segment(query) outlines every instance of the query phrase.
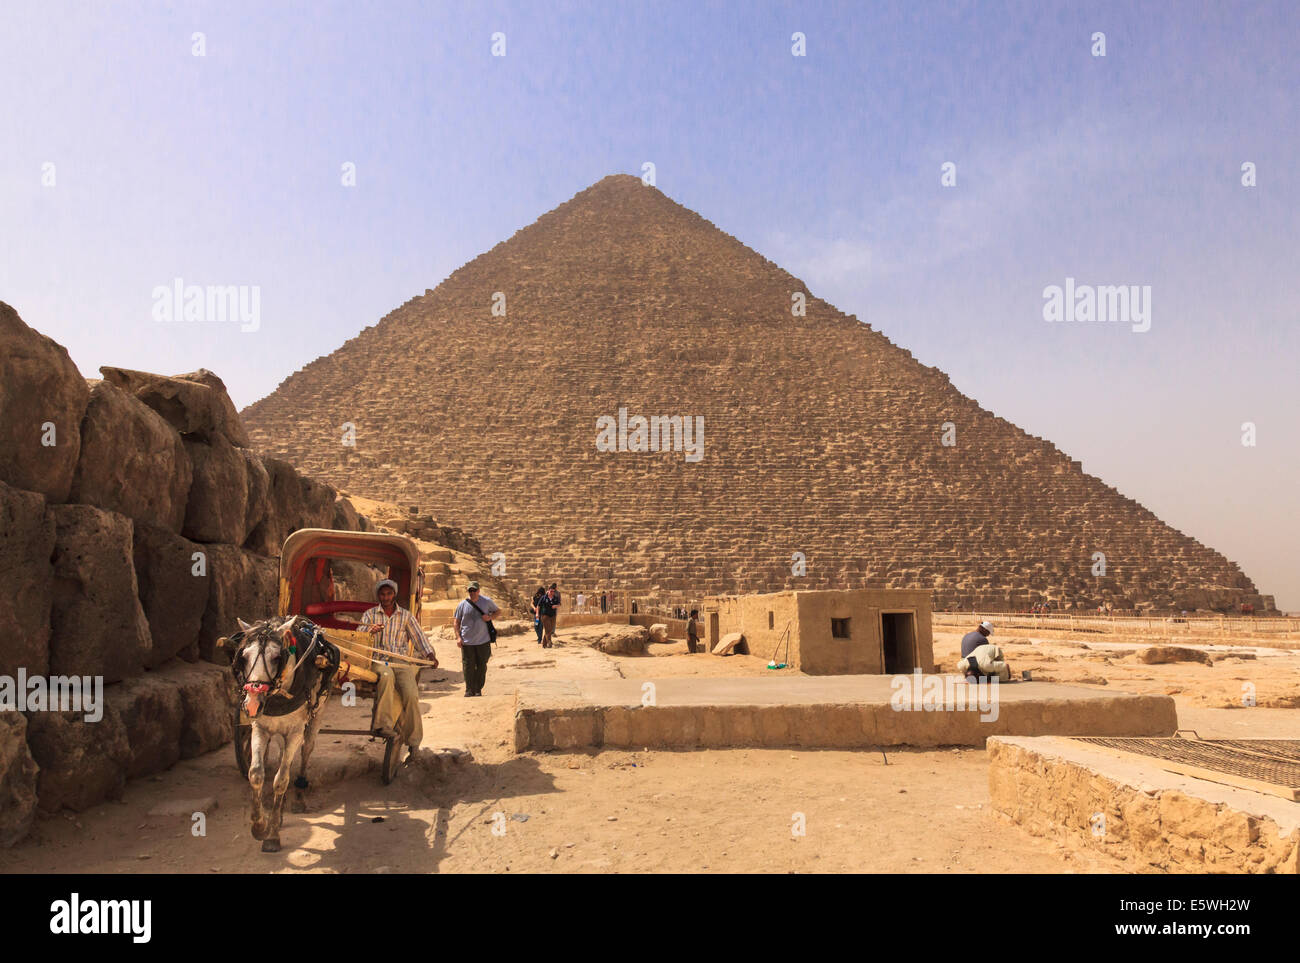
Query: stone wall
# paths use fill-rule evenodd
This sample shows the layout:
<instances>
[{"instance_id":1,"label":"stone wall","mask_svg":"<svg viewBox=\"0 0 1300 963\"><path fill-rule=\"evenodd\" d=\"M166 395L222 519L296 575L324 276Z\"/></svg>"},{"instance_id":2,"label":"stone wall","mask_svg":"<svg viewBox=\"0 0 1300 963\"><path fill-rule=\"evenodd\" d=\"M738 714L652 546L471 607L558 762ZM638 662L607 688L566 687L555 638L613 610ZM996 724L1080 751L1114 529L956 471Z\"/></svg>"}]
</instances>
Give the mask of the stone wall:
<instances>
[{"instance_id":1,"label":"stone wall","mask_svg":"<svg viewBox=\"0 0 1300 963\"><path fill-rule=\"evenodd\" d=\"M992 809L1031 833L1070 845L1097 850L1130 863L1135 871L1193 873L1300 873L1300 833L1294 801L1162 771L1158 761L1112 754L1064 738L989 738L987 743Z\"/></svg>"},{"instance_id":2,"label":"stone wall","mask_svg":"<svg viewBox=\"0 0 1300 963\"><path fill-rule=\"evenodd\" d=\"M0 302L0 677L87 676L103 678L103 717L91 723L82 712L0 711L0 847L24 837L37 810L80 809L121 795L126 779L153 773L230 741L232 724L231 683L224 658L214 655L214 640L235 630L237 616L250 620L275 613L279 548L285 536L303 526L368 530L371 523L332 488L254 451L221 379L207 370L173 377L102 367L103 380L84 380L64 348L27 326L12 308Z\"/></svg>"}]
</instances>

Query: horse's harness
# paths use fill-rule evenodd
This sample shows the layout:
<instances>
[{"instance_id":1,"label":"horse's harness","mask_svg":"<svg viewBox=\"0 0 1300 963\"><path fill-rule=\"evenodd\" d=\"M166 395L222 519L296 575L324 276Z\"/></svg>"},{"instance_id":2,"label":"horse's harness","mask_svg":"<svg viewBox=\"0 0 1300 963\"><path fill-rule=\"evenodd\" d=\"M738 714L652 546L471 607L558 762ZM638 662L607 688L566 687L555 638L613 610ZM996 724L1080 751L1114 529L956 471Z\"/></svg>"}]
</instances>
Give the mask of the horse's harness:
<instances>
[{"instance_id":1,"label":"horse's harness","mask_svg":"<svg viewBox=\"0 0 1300 963\"><path fill-rule=\"evenodd\" d=\"M286 715L296 710L310 699L309 715L313 718L330 686L330 682L340 663L341 655L338 649L323 638L320 628L305 620L302 627L311 629L311 641L301 656L297 655L298 642L297 631L298 625L291 622L273 626L269 623L258 626L254 638L246 642L240 653L250 645L257 645L257 650L249 675L260 661L266 675L274 680L274 686L265 682L250 682L242 671L243 658L236 658L235 663L241 667L234 670L242 691L261 693L265 700L262 714L273 716ZM278 672L273 672L267 658L267 647L274 632L282 633L281 664ZM293 686L297 693L283 690L283 677L288 668L286 653L296 657L296 669ZM327 661L323 668L318 668L311 659L311 655L318 647ZM313 699L308 680L314 668L320 673ZM279 706L274 700L284 700Z\"/></svg>"}]
</instances>

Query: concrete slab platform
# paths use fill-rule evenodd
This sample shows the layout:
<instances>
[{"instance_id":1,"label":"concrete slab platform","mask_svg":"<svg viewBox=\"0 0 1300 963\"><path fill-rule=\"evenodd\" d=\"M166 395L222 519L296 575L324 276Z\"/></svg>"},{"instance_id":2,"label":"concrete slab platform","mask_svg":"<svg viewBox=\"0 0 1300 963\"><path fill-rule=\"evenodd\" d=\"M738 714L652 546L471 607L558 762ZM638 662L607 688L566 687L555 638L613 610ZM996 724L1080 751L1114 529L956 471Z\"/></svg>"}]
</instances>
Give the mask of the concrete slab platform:
<instances>
[{"instance_id":1,"label":"concrete slab platform","mask_svg":"<svg viewBox=\"0 0 1300 963\"><path fill-rule=\"evenodd\" d=\"M516 691L515 747L517 751L609 746L613 747L702 748L737 746L791 746L829 748L960 745L981 746L992 735L1172 735L1177 727L1175 703L1169 696L1137 695L1040 682L975 687L945 676L784 676L771 678L714 678L684 677L643 680L582 680L520 683Z\"/></svg>"},{"instance_id":2,"label":"concrete slab platform","mask_svg":"<svg viewBox=\"0 0 1300 963\"><path fill-rule=\"evenodd\" d=\"M1300 873L1300 804L1273 795L1163 770L1159 760L1118 753L1063 737L999 737L988 740L990 794L994 810L1036 835L1062 839L1134 863L1134 870L1206 873Z\"/></svg>"}]
</instances>

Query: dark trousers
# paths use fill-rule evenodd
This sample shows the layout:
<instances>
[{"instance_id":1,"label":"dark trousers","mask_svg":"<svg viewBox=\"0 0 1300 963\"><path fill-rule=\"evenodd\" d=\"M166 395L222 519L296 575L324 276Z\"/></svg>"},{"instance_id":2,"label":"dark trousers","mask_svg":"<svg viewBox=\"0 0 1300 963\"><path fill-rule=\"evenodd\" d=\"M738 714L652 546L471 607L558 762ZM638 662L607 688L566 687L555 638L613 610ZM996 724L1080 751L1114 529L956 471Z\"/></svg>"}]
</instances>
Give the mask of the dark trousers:
<instances>
[{"instance_id":1,"label":"dark trousers","mask_svg":"<svg viewBox=\"0 0 1300 963\"><path fill-rule=\"evenodd\" d=\"M491 655L490 650L490 642L478 645L463 645L461 649L462 665L467 695L475 695L481 694L486 678L487 665Z\"/></svg>"},{"instance_id":2,"label":"dark trousers","mask_svg":"<svg viewBox=\"0 0 1300 963\"><path fill-rule=\"evenodd\" d=\"M543 626L540 618L536 618L534 624L538 643L541 643L543 638Z\"/></svg>"},{"instance_id":3,"label":"dark trousers","mask_svg":"<svg viewBox=\"0 0 1300 963\"><path fill-rule=\"evenodd\" d=\"M601 612L606 614L607 610L607 598L602 595L601 602Z\"/></svg>"}]
</instances>

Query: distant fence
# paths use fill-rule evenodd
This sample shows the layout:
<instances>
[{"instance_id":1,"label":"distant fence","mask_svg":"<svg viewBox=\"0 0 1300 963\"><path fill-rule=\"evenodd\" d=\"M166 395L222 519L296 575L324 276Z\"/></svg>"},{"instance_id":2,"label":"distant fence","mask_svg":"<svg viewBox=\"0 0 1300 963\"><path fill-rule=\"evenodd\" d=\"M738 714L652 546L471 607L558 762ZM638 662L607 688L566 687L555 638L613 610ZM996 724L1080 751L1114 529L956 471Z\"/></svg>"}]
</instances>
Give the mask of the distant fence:
<instances>
[{"instance_id":1,"label":"distant fence","mask_svg":"<svg viewBox=\"0 0 1300 963\"><path fill-rule=\"evenodd\" d=\"M668 638L685 639L687 635L687 621L647 614L613 614L601 615L564 613L557 614L557 629L586 625L605 624L634 625L649 627L655 624L667 625ZM705 630L701 624L701 635Z\"/></svg>"},{"instance_id":2,"label":"distant fence","mask_svg":"<svg viewBox=\"0 0 1300 963\"><path fill-rule=\"evenodd\" d=\"M986 619L994 623L995 627L1121 634L1160 635L1170 637L1255 637L1273 639L1300 638L1300 619L1239 616L1206 617L1202 616L1136 616L1053 613L1044 614L992 612L937 612L932 613L932 625L937 626L974 626Z\"/></svg>"}]
</instances>

